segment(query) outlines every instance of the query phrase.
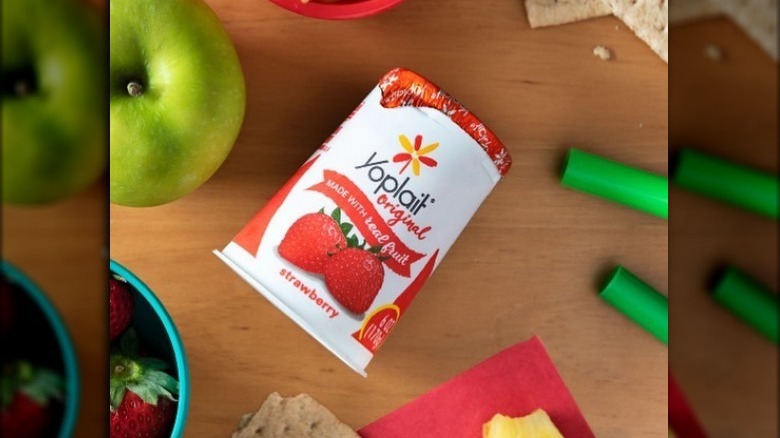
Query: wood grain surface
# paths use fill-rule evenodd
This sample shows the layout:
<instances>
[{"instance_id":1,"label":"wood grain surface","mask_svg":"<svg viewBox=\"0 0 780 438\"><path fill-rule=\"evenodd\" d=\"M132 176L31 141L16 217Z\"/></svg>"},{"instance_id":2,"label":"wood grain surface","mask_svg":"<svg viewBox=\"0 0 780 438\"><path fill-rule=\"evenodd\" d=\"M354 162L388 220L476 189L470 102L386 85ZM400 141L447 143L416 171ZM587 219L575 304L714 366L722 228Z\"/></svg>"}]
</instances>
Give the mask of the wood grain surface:
<instances>
[{"instance_id":1,"label":"wood grain surface","mask_svg":"<svg viewBox=\"0 0 780 438\"><path fill-rule=\"evenodd\" d=\"M45 206L27 207L16 207L4 204L2 208L2 257L23 271L51 300L63 319L74 343L81 376L81 399L75 433L76 437L101 437L107 431L108 349L106 269L107 257L107 213L108 185L105 181L72 198Z\"/></svg>"},{"instance_id":2,"label":"wood grain surface","mask_svg":"<svg viewBox=\"0 0 780 438\"><path fill-rule=\"evenodd\" d=\"M670 186L670 269L670 367L712 437L778 437L777 348L714 302L707 294L707 281L715 269L728 263L737 266L776 293L778 289L778 223ZM670 122L669 137L671 154L687 146L769 172L778 173L777 107L777 65L732 22L724 18L717 18L672 28L670 41ZM704 48L710 45L719 47L725 58L717 63L704 55Z\"/></svg>"},{"instance_id":3,"label":"wood grain surface","mask_svg":"<svg viewBox=\"0 0 780 438\"><path fill-rule=\"evenodd\" d=\"M596 297L596 287L606 270L620 262L663 293L667 291L667 222L559 187L557 173L565 150L575 146L665 175L667 168L667 65L615 18L607 17L567 26L530 30L520 0L410 0L386 14L358 21L330 22L301 18L262 0L209 0L236 45L247 81L248 101L244 126L230 158L207 184L185 199L148 210L111 206L111 257L131 269L156 291L174 318L186 344L192 376L192 395L187 437L229 436L243 413L256 410L269 393L309 393L357 429L503 349L538 333L598 437L666 437L667 348ZM409 67L438 83L486 121L511 150L515 166L485 202L368 369L367 380L355 374L255 292L210 253L224 246L364 97L384 72L395 66ZM591 54L595 44L610 47L615 58L607 63Z\"/></svg>"}]
</instances>

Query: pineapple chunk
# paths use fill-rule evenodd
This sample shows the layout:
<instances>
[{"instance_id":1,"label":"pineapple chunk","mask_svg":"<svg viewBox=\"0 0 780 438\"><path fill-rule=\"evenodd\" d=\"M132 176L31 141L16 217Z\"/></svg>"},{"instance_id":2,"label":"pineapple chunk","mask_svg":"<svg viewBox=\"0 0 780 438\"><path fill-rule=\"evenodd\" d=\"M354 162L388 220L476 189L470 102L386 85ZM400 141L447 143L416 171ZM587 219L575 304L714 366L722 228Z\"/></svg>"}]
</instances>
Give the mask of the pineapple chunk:
<instances>
[{"instance_id":1,"label":"pineapple chunk","mask_svg":"<svg viewBox=\"0 0 780 438\"><path fill-rule=\"evenodd\" d=\"M563 438L545 411L541 409L537 409L532 413L526 416L517 418L513 418L499 414L497 414L487 423L483 424L483 438Z\"/></svg>"}]
</instances>

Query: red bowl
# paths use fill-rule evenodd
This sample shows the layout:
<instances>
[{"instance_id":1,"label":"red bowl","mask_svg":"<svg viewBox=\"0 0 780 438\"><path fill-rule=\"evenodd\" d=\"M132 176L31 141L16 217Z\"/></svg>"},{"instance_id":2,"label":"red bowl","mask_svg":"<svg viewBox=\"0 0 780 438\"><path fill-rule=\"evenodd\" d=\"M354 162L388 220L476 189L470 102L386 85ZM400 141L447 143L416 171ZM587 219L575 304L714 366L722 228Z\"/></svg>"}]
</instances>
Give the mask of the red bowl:
<instances>
[{"instance_id":1,"label":"red bowl","mask_svg":"<svg viewBox=\"0 0 780 438\"><path fill-rule=\"evenodd\" d=\"M317 0L310 0L309 3L304 3L299 0L269 0L273 3L286 9L304 16L315 18L337 20L352 19L365 17L377 14L394 7L405 0L345 0L333 3L324 3Z\"/></svg>"}]
</instances>

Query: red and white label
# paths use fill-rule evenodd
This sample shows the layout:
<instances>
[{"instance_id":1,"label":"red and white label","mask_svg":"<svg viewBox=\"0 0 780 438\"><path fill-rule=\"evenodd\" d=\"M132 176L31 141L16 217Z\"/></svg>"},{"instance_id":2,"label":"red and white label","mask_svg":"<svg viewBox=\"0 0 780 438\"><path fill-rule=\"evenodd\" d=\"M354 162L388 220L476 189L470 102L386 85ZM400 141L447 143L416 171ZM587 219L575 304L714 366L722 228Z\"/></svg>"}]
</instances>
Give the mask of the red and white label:
<instances>
[{"instance_id":1,"label":"red and white label","mask_svg":"<svg viewBox=\"0 0 780 438\"><path fill-rule=\"evenodd\" d=\"M391 71L336 131L268 203L218 255L268 299L355 370L365 376L364 369L440 261L511 162L502 146L496 149L497 139L466 110L447 113L456 103L452 100L427 101L418 105L407 98L422 93L413 83L403 85L410 90L406 94L390 88L408 74L425 81L405 69ZM422 81L426 93L434 85ZM433 97L447 96L440 92Z\"/></svg>"}]
</instances>

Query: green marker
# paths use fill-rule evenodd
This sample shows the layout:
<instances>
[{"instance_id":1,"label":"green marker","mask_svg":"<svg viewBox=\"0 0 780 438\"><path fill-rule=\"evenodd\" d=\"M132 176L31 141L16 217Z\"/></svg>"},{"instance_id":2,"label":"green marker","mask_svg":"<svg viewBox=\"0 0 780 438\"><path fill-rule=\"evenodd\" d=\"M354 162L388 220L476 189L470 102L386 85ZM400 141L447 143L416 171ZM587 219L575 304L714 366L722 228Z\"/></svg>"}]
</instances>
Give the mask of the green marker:
<instances>
[{"instance_id":1,"label":"green marker","mask_svg":"<svg viewBox=\"0 0 780 438\"><path fill-rule=\"evenodd\" d=\"M562 185L606 199L656 216L668 219L668 181L665 177L573 148L568 151L561 177Z\"/></svg>"},{"instance_id":2,"label":"green marker","mask_svg":"<svg viewBox=\"0 0 780 438\"><path fill-rule=\"evenodd\" d=\"M666 297L638 278L622 266L617 266L609 275L601 289L600 296L615 308L634 321L664 343L668 345L668 301Z\"/></svg>"},{"instance_id":3,"label":"green marker","mask_svg":"<svg viewBox=\"0 0 780 438\"><path fill-rule=\"evenodd\" d=\"M777 176L706 154L689 149L684 149L679 153L676 169L673 176L673 181L681 187L712 198L732 204L738 207L776 219L778 218L778 207L780 203L780 195Z\"/></svg>"},{"instance_id":4,"label":"green marker","mask_svg":"<svg viewBox=\"0 0 780 438\"><path fill-rule=\"evenodd\" d=\"M734 267L728 267L719 278L712 291L713 298L741 319L753 327L773 342L778 343L778 318L780 310L777 297L756 281Z\"/></svg>"}]
</instances>

